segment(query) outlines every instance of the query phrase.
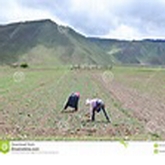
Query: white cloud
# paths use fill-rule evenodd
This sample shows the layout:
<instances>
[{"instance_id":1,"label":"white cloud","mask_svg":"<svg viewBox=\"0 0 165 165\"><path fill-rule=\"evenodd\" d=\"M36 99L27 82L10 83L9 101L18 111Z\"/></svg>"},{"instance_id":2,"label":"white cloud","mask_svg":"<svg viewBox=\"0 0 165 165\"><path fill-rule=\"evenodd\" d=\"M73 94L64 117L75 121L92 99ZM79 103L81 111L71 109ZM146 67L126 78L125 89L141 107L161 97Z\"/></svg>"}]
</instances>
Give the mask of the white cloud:
<instances>
[{"instance_id":1,"label":"white cloud","mask_svg":"<svg viewBox=\"0 0 165 165\"><path fill-rule=\"evenodd\" d=\"M39 8L30 8L27 6L23 6L18 3L18 1L14 0L12 1L10 1L10 3L6 1L0 2L0 9L1 13L0 20L1 23L7 23L23 21L31 20L48 19L48 18L53 20L59 24L61 24L65 25L66 24L57 17L51 13L52 12L48 10L44 10Z\"/></svg>"},{"instance_id":2,"label":"white cloud","mask_svg":"<svg viewBox=\"0 0 165 165\"><path fill-rule=\"evenodd\" d=\"M124 39L132 40L134 39L138 39L142 37L139 32L135 29L134 29L131 27L124 25L121 24L119 27L109 32L110 33L104 36L101 37L105 38L109 38Z\"/></svg>"},{"instance_id":3,"label":"white cloud","mask_svg":"<svg viewBox=\"0 0 165 165\"><path fill-rule=\"evenodd\" d=\"M103 36L115 38L127 39L131 39L150 38L150 37L157 38L165 38L165 33L164 29L165 25L165 17L164 13L165 9L165 0L48 0L18 0L4 1L0 0L0 24L5 23L20 21L40 19L44 19L49 18L60 24L67 24L72 27L86 35L97 36Z\"/></svg>"}]
</instances>

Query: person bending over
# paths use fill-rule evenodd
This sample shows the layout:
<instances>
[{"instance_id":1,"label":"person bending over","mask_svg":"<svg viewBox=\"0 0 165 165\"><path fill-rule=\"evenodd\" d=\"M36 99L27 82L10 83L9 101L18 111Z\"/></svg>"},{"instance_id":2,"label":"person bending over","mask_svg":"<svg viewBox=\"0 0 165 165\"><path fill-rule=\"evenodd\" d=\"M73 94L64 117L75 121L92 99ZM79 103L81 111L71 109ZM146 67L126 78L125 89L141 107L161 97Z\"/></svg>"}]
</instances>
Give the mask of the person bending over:
<instances>
[{"instance_id":1,"label":"person bending over","mask_svg":"<svg viewBox=\"0 0 165 165\"><path fill-rule=\"evenodd\" d=\"M69 97L64 107L63 111L67 109L69 107L74 108L75 111L78 111L78 104L80 97L80 93L78 92L74 92L76 93L72 93Z\"/></svg>"},{"instance_id":2,"label":"person bending over","mask_svg":"<svg viewBox=\"0 0 165 165\"><path fill-rule=\"evenodd\" d=\"M108 122L110 122L110 118L109 118L107 113L105 109L105 105L103 101L100 99L97 98L93 99L87 99L86 101L86 105L89 105L90 107L90 115L91 121L95 121L95 115L96 111L98 114L101 110L103 112L105 117Z\"/></svg>"}]
</instances>

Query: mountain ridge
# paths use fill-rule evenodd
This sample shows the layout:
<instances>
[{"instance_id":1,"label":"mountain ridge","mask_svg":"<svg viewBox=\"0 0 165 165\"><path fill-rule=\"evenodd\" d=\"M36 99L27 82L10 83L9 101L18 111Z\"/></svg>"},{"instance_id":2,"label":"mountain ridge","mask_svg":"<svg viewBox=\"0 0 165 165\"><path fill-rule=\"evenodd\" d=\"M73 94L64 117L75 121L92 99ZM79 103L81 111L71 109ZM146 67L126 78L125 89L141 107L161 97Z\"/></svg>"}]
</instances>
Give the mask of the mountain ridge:
<instances>
[{"instance_id":1,"label":"mountain ridge","mask_svg":"<svg viewBox=\"0 0 165 165\"><path fill-rule=\"evenodd\" d=\"M99 63L104 64L102 63L107 63L107 56L102 59L98 55L106 56L104 52L98 47L93 43L89 41L82 35L81 35L72 29L68 27L60 26L50 20L43 20L41 21L31 21L20 23L10 24L6 26L0 27L0 58L1 63L11 63L16 62L20 60L20 62L23 55L27 57L23 60L30 63L28 56L32 58L32 54L43 54L42 49L35 49L37 47L41 48L41 46L44 47L44 51L49 53L49 57L52 56L52 59L57 59L63 64L65 63L70 64L79 63L77 64L84 63L95 63L95 64ZM41 63L45 61L45 57ZM50 50L52 51L50 56ZM33 50L33 53L30 52Z\"/></svg>"},{"instance_id":2,"label":"mountain ridge","mask_svg":"<svg viewBox=\"0 0 165 165\"><path fill-rule=\"evenodd\" d=\"M49 19L42 19L44 20L39 20L19 22L5 25L0 25L0 64L9 64L17 62L26 62L33 65L54 65L77 64L95 64L100 65L123 64L128 64L165 65L165 40L155 40L150 39L127 41L128 40L107 39L87 37L77 32L73 29L67 26L58 25L58 24Z\"/></svg>"},{"instance_id":3,"label":"mountain ridge","mask_svg":"<svg viewBox=\"0 0 165 165\"><path fill-rule=\"evenodd\" d=\"M153 65L165 65L165 40L161 39L151 39L135 40L129 41L125 40L107 39L93 38L89 38L90 41L95 43L100 47L106 51L104 52L114 52L113 54L113 58L114 58L122 64L122 63L127 64L134 64Z\"/></svg>"}]
</instances>

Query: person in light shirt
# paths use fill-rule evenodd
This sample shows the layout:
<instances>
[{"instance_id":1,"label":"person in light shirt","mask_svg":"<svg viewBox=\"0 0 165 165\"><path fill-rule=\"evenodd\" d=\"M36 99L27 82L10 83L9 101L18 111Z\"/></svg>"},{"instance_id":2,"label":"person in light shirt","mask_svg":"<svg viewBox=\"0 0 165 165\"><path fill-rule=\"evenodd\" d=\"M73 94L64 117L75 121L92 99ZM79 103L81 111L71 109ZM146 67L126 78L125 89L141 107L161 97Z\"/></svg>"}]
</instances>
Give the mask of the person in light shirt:
<instances>
[{"instance_id":1,"label":"person in light shirt","mask_svg":"<svg viewBox=\"0 0 165 165\"><path fill-rule=\"evenodd\" d=\"M90 110L88 111L90 111L90 115L91 121L95 121L95 115L96 111L98 114L101 110L103 112L105 117L108 122L111 122L109 117L108 116L108 115L105 109L105 105L103 101L100 99L96 98L94 99L87 99L86 101L86 105L89 105L90 106Z\"/></svg>"}]
</instances>

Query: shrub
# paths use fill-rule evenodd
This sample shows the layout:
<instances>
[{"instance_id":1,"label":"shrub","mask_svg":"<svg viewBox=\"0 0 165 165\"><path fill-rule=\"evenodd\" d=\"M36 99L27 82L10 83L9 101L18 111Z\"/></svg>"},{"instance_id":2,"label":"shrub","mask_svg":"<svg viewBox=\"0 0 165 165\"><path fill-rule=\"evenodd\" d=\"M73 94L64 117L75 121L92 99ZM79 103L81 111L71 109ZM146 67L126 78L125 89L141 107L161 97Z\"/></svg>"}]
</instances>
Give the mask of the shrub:
<instances>
[{"instance_id":1,"label":"shrub","mask_svg":"<svg viewBox=\"0 0 165 165\"><path fill-rule=\"evenodd\" d=\"M19 67L24 68L28 68L29 67L27 63L23 63L19 65L21 66Z\"/></svg>"}]
</instances>

